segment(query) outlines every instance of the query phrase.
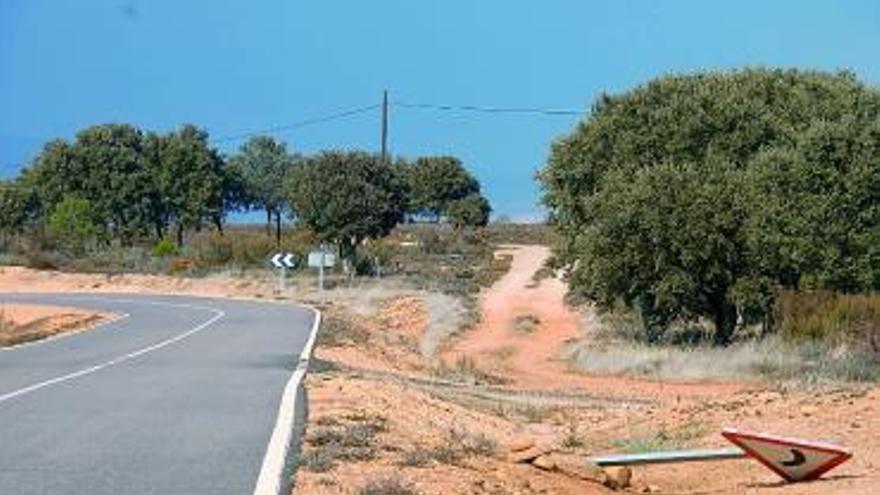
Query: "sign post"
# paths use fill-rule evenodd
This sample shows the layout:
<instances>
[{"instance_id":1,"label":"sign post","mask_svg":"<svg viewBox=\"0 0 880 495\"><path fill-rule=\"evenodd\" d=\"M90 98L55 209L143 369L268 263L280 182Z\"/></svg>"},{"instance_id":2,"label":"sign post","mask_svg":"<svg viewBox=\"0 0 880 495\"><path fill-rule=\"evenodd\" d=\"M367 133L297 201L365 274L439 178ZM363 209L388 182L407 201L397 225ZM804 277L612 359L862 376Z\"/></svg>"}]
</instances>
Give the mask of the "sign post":
<instances>
[{"instance_id":1,"label":"sign post","mask_svg":"<svg viewBox=\"0 0 880 495\"><path fill-rule=\"evenodd\" d=\"M271 262L274 267L279 270L278 290L280 295L286 291L285 281L286 281L287 270L295 267L294 255L291 253L282 253L278 252L271 258Z\"/></svg>"},{"instance_id":2,"label":"sign post","mask_svg":"<svg viewBox=\"0 0 880 495\"><path fill-rule=\"evenodd\" d=\"M592 463L600 467L689 462L718 461L751 457L779 475L787 482L795 482L813 480L852 457L852 452L842 447L827 443L809 441L729 428L725 428L722 432L723 436L738 447L725 449L666 451L604 456L590 459Z\"/></svg>"},{"instance_id":3,"label":"sign post","mask_svg":"<svg viewBox=\"0 0 880 495\"><path fill-rule=\"evenodd\" d=\"M318 282L319 290L324 291L324 269L332 267L335 265L335 255L327 251L326 247L323 246L308 253L308 266L314 268L318 268Z\"/></svg>"}]
</instances>

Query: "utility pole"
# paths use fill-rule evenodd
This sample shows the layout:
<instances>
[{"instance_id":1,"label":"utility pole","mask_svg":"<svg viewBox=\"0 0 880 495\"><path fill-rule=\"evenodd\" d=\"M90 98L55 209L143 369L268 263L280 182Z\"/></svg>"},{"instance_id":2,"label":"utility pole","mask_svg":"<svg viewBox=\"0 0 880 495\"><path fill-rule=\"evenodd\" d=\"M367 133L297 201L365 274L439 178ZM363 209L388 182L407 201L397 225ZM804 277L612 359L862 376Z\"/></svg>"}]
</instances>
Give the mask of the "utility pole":
<instances>
[{"instance_id":1,"label":"utility pole","mask_svg":"<svg viewBox=\"0 0 880 495\"><path fill-rule=\"evenodd\" d=\"M383 162L387 160L387 148L388 126L388 91L384 89L383 94L382 109L381 132L381 158Z\"/></svg>"}]
</instances>

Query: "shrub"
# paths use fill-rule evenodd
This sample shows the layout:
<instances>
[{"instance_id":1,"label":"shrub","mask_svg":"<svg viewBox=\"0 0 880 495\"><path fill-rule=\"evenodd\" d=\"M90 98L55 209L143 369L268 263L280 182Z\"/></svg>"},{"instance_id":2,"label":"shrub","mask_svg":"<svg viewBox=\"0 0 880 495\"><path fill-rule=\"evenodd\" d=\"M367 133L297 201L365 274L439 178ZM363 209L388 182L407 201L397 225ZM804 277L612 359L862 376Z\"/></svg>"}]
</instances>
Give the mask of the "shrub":
<instances>
[{"instance_id":1,"label":"shrub","mask_svg":"<svg viewBox=\"0 0 880 495\"><path fill-rule=\"evenodd\" d=\"M375 436L386 429L387 417L358 413L354 413L338 419L326 417L321 421L325 426L320 426L310 429L306 437L306 441L312 448L303 454L299 461L300 466L313 472L325 472L333 468L338 461L364 461L374 459L377 453Z\"/></svg>"},{"instance_id":2,"label":"shrub","mask_svg":"<svg viewBox=\"0 0 880 495\"><path fill-rule=\"evenodd\" d=\"M151 251L152 256L157 257L166 257L178 254L177 253L177 247L175 243L169 239L163 239L154 245Z\"/></svg>"},{"instance_id":3,"label":"shrub","mask_svg":"<svg viewBox=\"0 0 880 495\"><path fill-rule=\"evenodd\" d=\"M388 477L371 480L363 487L358 492L359 495L417 495L420 493L413 487L407 483L397 478Z\"/></svg>"},{"instance_id":4,"label":"shrub","mask_svg":"<svg viewBox=\"0 0 880 495\"><path fill-rule=\"evenodd\" d=\"M195 242L188 246L187 252L191 253L191 258L196 266L203 269L226 265L233 260L234 250L233 244L234 242L231 238L217 234L212 234L201 238L200 242Z\"/></svg>"},{"instance_id":5,"label":"shrub","mask_svg":"<svg viewBox=\"0 0 880 495\"><path fill-rule=\"evenodd\" d=\"M532 314L527 314L525 315L520 315L516 317L513 323L513 331L521 333L532 333L539 326L541 322L539 318Z\"/></svg>"},{"instance_id":6,"label":"shrub","mask_svg":"<svg viewBox=\"0 0 880 495\"><path fill-rule=\"evenodd\" d=\"M97 241L104 231L104 227L97 211L93 204L88 200L71 196L67 196L53 208L48 217L48 228L52 235L59 239L63 246L75 254L83 254L88 246Z\"/></svg>"},{"instance_id":7,"label":"shrub","mask_svg":"<svg viewBox=\"0 0 880 495\"><path fill-rule=\"evenodd\" d=\"M775 309L778 328L781 334L786 338L793 341L816 340L824 341L834 344L852 344L880 355L880 294L843 294L826 291L814 291L806 292L784 291L778 296Z\"/></svg>"},{"instance_id":8,"label":"shrub","mask_svg":"<svg viewBox=\"0 0 880 495\"><path fill-rule=\"evenodd\" d=\"M322 319L321 328L318 334L318 346L337 347L347 345L355 345L368 343L369 338L369 334L364 330L359 327L356 323L345 317L333 314L328 314Z\"/></svg>"},{"instance_id":9,"label":"shrub","mask_svg":"<svg viewBox=\"0 0 880 495\"><path fill-rule=\"evenodd\" d=\"M433 462L456 465L471 457L488 457L494 455L497 450L497 442L481 432L477 434L457 429L450 429L442 443L431 448L418 447L405 453L399 462L401 466L418 467L423 467Z\"/></svg>"},{"instance_id":10,"label":"shrub","mask_svg":"<svg viewBox=\"0 0 880 495\"><path fill-rule=\"evenodd\" d=\"M491 384L500 384L504 381L498 377L480 369L477 365L475 361L467 356L460 356L455 362L453 366L447 365L443 360L435 367L431 371L433 375L441 379L455 382L466 383L474 385Z\"/></svg>"}]
</instances>

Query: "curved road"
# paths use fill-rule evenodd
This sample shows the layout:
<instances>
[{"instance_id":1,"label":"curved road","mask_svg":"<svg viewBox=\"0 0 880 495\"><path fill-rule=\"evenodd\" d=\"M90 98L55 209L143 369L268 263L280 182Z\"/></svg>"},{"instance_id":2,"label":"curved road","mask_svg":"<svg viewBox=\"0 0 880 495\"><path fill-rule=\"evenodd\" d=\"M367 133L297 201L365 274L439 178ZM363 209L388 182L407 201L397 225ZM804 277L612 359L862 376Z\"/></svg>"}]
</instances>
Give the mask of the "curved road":
<instances>
[{"instance_id":1,"label":"curved road","mask_svg":"<svg viewBox=\"0 0 880 495\"><path fill-rule=\"evenodd\" d=\"M50 295L0 294L0 304L16 302L95 308L128 316L89 331L0 351L0 494L135 495L253 494L267 451L279 414L279 404L309 338L315 317L312 311L292 305L173 296L111 295ZM297 413L301 419L303 400L296 400Z\"/></svg>"}]
</instances>

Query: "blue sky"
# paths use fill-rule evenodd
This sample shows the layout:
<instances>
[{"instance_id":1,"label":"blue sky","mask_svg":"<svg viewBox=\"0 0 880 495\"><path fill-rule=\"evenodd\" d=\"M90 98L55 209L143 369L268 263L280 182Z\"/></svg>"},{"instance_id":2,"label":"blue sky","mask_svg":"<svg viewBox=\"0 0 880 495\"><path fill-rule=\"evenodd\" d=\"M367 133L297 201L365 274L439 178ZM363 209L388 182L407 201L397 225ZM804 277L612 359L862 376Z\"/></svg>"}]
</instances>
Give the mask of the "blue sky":
<instances>
[{"instance_id":1,"label":"blue sky","mask_svg":"<svg viewBox=\"0 0 880 495\"><path fill-rule=\"evenodd\" d=\"M875 85L880 81L880 1L693 0L689 1L486 0L396 1L191 0L0 0L0 176L10 176L52 137L72 137L76 130L95 123L130 122L143 128L165 130L189 122L205 127L216 138L290 123L379 102L386 87L393 101L457 105L586 109L601 91L619 92L664 73L756 65L853 70L862 80ZM391 106L390 151L407 156L451 154L461 157L480 179L497 212L519 219L540 216L539 191L532 177L547 157L550 141L571 129L579 117L445 112ZM326 148L378 149L379 114L373 111L279 134L294 149L304 153ZM239 141L217 143L223 151L234 151Z\"/></svg>"}]
</instances>

